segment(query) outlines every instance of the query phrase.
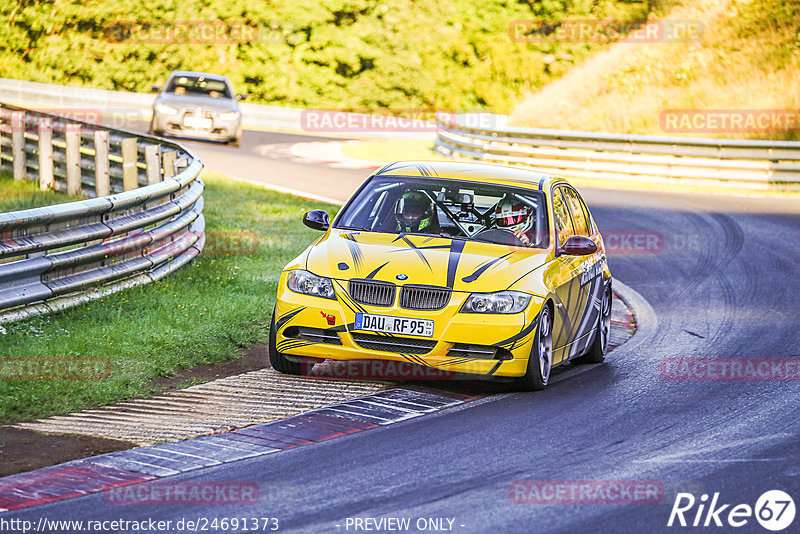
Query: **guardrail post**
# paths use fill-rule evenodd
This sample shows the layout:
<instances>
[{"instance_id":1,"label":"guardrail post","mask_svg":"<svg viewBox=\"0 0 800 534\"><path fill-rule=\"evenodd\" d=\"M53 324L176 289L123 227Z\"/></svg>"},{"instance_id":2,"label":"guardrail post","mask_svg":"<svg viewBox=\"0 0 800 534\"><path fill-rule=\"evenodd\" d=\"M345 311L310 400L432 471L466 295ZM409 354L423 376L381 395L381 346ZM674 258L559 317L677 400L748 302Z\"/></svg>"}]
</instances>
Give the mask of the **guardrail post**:
<instances>
[{"instance_id":1,"label":"guardrail post","mask_svg":"<svg viewBox=\"0 0 800 534\"><path fill-rule=\"evenodd\" d=\"M164 178L165 180L174 176L175 174L175 165L176 153L173 149L172 151L163 152L162 159Z\"/></svg>"},{"instance_id":2,"label":"guardrail post","mask_svg":"<svg viewBox=\"0 0 800 534\"><path fill-rule=\"evenodd\" d=\"M80 124L67 124L65 133L66 147L66 160L67 190L68 194L74 195L78 195L82 193L81 175L81 156L80 152L81 138L81 128Z\"/></svg>"},{"instance_id":3,"label":"guardrail post","mask_svg":"<svg viewBox=\"0 0 800 534\"><path fill-rule=\"evenodd\" d=\"M24 148L25 142L24 134L25 132L25 113L21 111L15 111L11 113L12 121L12 145L13 175L15 180L22 180L26 178L26 156Z\"/></svg>"},{"instance_id":4,"label":"guardrail post","mask_svg":"<svg viewBox=\"0 0 800 534\"><path fill-rule=\"evenodd\" d=\"M39 119L38 135L39 139L39 180L40 190L45 191L53 189L54 185L53 164L52 136L52 124L50 119L44 117Z\"/></svg>"},{"instance_id":5,"label":"guardrail post","mask_svg":"<svg viewBox=\"0 0 800 534\"><path fill-rule=\"evenodd\" d=\"M96 196L101 197L110 195L109 152L109 132L104 130L99 130L94 132L95 164L95 180Z\"/></svg>"},{"instance_id":6,"label":"guardrail post","mask_svg":"<svg viewBox=\"0 0 800 534\"><path fill-rule=\"evenodd\" d=\"M148 185L151 184L158 183L161 179L161 170L160 145L149 145L145 147L145 157L147 180Z\"/></svg>"},{"instance_id":7,"label":"guardrail post","mask_svg":"<svg viewBox=\"0 0 800 534\"><path fill-rule=\"evenodd\" d=\"M138 176L137 163L138 159L137 148L137 138L124 138L121 143L123 178L123 187L125 191L135 189L139 186L138 181Z\"/></svg>"}]
</instances>

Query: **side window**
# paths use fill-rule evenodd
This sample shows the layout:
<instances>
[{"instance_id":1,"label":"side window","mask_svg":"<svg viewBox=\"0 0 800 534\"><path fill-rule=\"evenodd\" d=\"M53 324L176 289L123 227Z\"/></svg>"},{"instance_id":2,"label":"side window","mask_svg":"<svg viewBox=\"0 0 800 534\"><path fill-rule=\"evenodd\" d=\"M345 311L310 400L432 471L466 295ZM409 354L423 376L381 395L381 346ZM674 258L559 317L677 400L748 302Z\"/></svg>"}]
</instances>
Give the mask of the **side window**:
<instances>
[{"instance_id":1,"label":"side window","mask_svg":"<svg viewBox=\"0 0 800 534\"><path fill-rule=\"evenodd\" d=\"M566 242L568 238L575 234L569 214L567 206L562 196L562 187L554 188L553 195L553 203L554 223L558 241L557 246L561 246Z\"/></svg>"},{"instance_id":2,"label":"side window","mask_svg":"<svg viewBox=\"0 0 800 534\"><path fill-rule=\"evenodd\" d=\"M583 204L576 191L570 188L561 188L563 192L571 214L577 236L578 235L589 237L591 233L590 228L591 226L584 207Z\"/></svg>"},{"instance_id":3,"label":"side window","mask_svg":"<svg viewBox=\"0 0 800 534\"><path fill-rule=\"evenodd\" d=\"M582 208L585 215L590 235L595 233L597 230L596 226L593 220L589 210L579 193L577 193L578 200L579 200Z\"/></svg>"}]
</instances>

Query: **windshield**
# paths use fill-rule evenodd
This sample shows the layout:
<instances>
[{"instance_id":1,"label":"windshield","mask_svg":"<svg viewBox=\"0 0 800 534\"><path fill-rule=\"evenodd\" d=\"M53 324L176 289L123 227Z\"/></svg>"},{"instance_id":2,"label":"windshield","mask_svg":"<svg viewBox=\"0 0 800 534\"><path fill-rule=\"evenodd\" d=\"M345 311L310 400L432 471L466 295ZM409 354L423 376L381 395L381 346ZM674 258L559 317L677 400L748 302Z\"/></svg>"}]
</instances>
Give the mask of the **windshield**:
<instances>
[{"instance_id":1,"label":"windshield","mask_svg":"<svg viewBox=\"0 0 800 534\"><path fill-rule=\"evenodd\" d=\"M209 96L213 98L232 98L227 85L224 81L208 79L204 77L180 76L176 76L171 81L166 91L178 95L194 95Z\"/></svg>"},{"instance_id":2,"label":"windshield","mask_svg":"<svg viewBox=\"0 0 800 534\"><path fill-rule=\"evenodd\" d=\"M464 181L412 177L374 176L341 211L334 224L334 228L395 234L405 233L427 235L508 245L547 248L549 244L549 229L544 197L541 192L513 187Z\"/></svg>"}]
</instances>

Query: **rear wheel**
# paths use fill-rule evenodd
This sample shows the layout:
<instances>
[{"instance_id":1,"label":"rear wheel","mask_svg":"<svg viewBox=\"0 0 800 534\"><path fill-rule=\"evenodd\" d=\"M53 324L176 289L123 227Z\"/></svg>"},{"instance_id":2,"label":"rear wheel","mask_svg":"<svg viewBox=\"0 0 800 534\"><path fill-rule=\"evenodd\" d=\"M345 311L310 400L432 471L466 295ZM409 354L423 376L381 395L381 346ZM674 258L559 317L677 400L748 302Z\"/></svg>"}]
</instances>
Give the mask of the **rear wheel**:
<instances>
[{"instance_id":1,"label":"rear wheel","mask_svg":"<svg viewBox=\"0 0 800 534\"><path fill-rule=\"evenodd\" d=\"M598 323L594 340L587 353L579 359L580 363L585 363L594 364L603 362L608 351L610 332L612 300L612 293L610 284L607 284L604 290Z\"/></svg>"},{"instance_id":2,"label":"rear wheel","mask_svg":"<svg viewBox=\"0 0 800 534\"><path fill-rule=\"evenodd\" d=\"M275 317L275 313L274 311L270 327L269 340L269 358L272 368L284 374L299 375L301 374L301 363L291 361L285 357L282 353L277 350L276 345L277 330Z\"/></svg>"},{"instance_id":3,"label":"rear wheel","mask_svg":"<svg viewBox=\"0 0 800 534\"><path fill-rule=\"evenodd\" d=\"M545 304L541 310L532 349L528 362L526 374L520 380L520 385L523 389L536 391L544 389L548 382L552 365L553 350L552 323L551 311L549 305Z\"/></svg>"}]
</instances>

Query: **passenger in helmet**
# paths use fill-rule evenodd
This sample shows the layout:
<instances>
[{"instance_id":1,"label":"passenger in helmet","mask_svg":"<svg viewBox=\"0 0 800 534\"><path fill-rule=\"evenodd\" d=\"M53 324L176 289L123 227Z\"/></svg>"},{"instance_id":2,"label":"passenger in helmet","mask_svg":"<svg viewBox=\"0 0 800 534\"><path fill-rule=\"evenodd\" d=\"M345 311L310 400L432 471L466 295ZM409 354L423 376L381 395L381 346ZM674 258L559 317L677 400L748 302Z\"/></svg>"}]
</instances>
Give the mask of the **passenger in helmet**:
<instances>
[{"instance_id":1,"label":"passenger in helmet","mask_svg":"<svg viewBox=\"0 0 800 534\"><path fill-rule=\"evenodd\" d=\"M428 233L439 234L439 227L436 208L434 204L427 195L420 191L413 190L405 193L399 198L395 206L395 217L397 221L399 231L411 233Z\"/></svg>"},{"instance_id":2,"label":"passenger in helmet","mask_svg":"<svg viewBox=\"0 0 800 534\"><path fill-rule=\"evenodd\" d=\"M497 228L510 232L526 246L531 246L534 236L534 223L533 210L527 204L512 197L506 196L498 203L492 216L493 222Z\"/></svg>"}]
</instances>

